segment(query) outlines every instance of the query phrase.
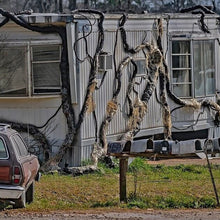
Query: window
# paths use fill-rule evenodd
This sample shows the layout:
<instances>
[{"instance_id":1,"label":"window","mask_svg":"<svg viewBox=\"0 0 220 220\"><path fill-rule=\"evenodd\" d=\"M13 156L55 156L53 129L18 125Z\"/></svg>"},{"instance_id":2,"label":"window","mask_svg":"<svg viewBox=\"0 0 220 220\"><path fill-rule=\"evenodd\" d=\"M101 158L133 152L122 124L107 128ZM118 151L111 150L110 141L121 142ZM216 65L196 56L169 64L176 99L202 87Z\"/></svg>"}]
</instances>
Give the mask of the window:
<instances>
[{"instance_id":1,"label":"window","mask_svg":"<svg viewBox=\"0 0 220 220\"><path fill-rule=\"evenodd\" d=\"M60 71L59 67L60 59L60 46L58 45L46 45L44 46L33 46L32 49L32 66L33 88L33 92L34 94L39 93L56 93L60 92Z\"/></svg>"},{"instance_id":2,"label":"window","mask_svg":"<svg viewBox=\"0 0 220 220\"><path fill-rule=\"evenodd\" d=\"M0 47L0 97L23 97L38 94L54 94L60 93L61 89L60 76L60 68L61 52L60 45L54 45L50 44L37 46L35 45L7 43L8 44L1 44ZM29 65L27 61L31 60L31 64ZM32 85L28 85L29 82ZM31 68L28 67L31 65Z\"/></svg>"},{"instance_id":3,"label":"window","mask_svg":"<svg viewBox=\"0 0 220 220\"><path fill-rule=\"evenodd\" d=\"M4 142L3 139L0 138L0 159L7 159L8 157L8 152Z\"/></svg>"},{"instance_id":4,"label":"window","mask_svg":"<svg viewBox=\"0 0 220 220\"><path fill-rule=\"evenodd\" d=\"M23 157L29 155L27 150L26 146L20 136L16 134L17 135L13 135L11 138L13 145L19 156L19 157Z\"/></svg>"},{"instance_id":5,"label":"window","mask_svg":"<svg viewBox=\"0 0 220 220\"><path fill-rule=\"evenodd\" d=\"M214 42L210 40L206 40L208 41L195 41L193 44L194 55L193 59L194 65L194 71L195 91L195 96L201 96L210 95L215 93L215 63L214 46Z\"/></svg>"},{"instance_id":6,"label":"window","mask_svg":"<svg viewBox=\"0 0 220 220\"><path fill-rule=\"evenodd\" d=\"M137 72L136 77L144 76L148 75L147 74L146 59L137 59L136 58L135 63L137 66Z\"/></svg>"},{"instance_id":7,"label":"window","mask_svg":"<svg viewBox=\"0 0 220 220\"><path fill-rule=\"evenodd\" d=\"M215 40L173 40L172 43L172 85L173 91L177 96L184 97L202 97L215 94Z\"/></svg>"},{"instance_id":8,"label":"window","mask_svg":"<svg viewBox=\"0 0 220 220\"><path fill-rule=\"evenodd\" d=\"M106 53L99 55L98 60L99 58L99 71L103 71L103 72L107 70L112 69L112 55L108 55L108 53L104 54Z\"/></svg>"},{"instance_id":9,"label":"window","mask_svg":"<svg viewBox=\"0 0 220 220\"><path fill-rule=\"evenodd\" d=\"M137 70L136 77L144 77L144 79L147 75L146 59L144 58L136 58L132 61L134 61L137 67ZM134 65L130 62L128 66L128 72L130 75L130 77L133 73L134 69Z\"/></svg>"},{"instance_id":10,"label":"window","mask_svg":"<svg viewBox=\"0 0 220 220\"><path fill-rule=\"evenodd\" d=\"M12 47L1 46L0 51L0 96L23 96L27 95L27 66L25 61L26 55L26 48L21 46L10 46Z\"/></svg>"}]
</instances>

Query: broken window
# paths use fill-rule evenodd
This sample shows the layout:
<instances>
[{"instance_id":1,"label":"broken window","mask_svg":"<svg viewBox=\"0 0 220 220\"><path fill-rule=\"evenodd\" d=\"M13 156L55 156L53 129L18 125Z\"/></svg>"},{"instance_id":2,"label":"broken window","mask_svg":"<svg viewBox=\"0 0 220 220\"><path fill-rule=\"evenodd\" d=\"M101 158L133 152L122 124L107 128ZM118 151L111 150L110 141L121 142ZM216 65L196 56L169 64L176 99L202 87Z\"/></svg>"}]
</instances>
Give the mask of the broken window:
<instances>
[{"instance_id":1,"label":"broken window","mask_svg":"<svg viewBox=\"0 0 220 220\"><path fill-rule=\"evenodd\" d=\"M0 52L0 96L23 96L27 95L27 66L25 57L26 58L27 57L26 48L23 46L10 46L10 47L3 45L1 45Z\"/></svg>"},{"instance_id":2,"label":"broken window","mask_svg":"<svg viewBox=\"0 0 220 220\"><path fill-rule=\"evenodd\" d=\"M172 87L175 94L180 97L202 97L215 94L215 53L214 55L215 47L215 40L192 40L194 41L186 40L173 40L172 43Z\"/></svg>"},{"instance_id":3,"label":"broken window","mask_svg":"<svg viewBox=\"0 0 220 220\"><path fill-rule=\"evenodd\" d=\"M32 66L33 88L33 93L36 94L59 93L60 91L60 87L61 83L60 82L60 71L59 66L61 53L60 55L60 46L58 45L46 45L44 46L32 46Z\"/></svg>"}]
</instances>

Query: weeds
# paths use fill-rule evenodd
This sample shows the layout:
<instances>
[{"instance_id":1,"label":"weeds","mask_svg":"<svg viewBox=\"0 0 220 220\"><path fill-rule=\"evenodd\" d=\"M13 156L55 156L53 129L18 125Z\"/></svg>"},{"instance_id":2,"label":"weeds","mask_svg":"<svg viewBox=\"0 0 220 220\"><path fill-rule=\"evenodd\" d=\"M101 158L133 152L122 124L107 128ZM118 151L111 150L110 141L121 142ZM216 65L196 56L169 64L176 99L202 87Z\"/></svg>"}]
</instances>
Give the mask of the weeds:
<instances>
[{"instance_id":1,"label":"weeds","mask_svg":"<svg viewBox=\"0 0 220 220\"><path fill-rule=\"evenodd\" d=\"M141 177L141 172L142 172L146 171L148 167L144 160L142 158L136 157L138 158L135 158L132 162L129 167L129 171L131 172L133 176L134 190L134 197L138 196L137 195L138 178L140 175Z\"/></svg>"},{"instance_id":2,"label":"weeds","mask_svg":"<svg viewBox=\"0 0 220 220\"><path fill-rule=\"evenodd\" d=\"M107 168L104 163L99 163L99 171L95 173L75 177L57 174L51 175L44 175L39 183L36 183L35 202L27 206L26 211L65 210L69 209L73 210L97 208L107 209L112 208L127 208L131 209L136 208L143 209L152 208L156 209L185 208L211 208L216 206L215 196L213 190L207 166L186 165L170 166L159 165L157 166L152 166L146 163L146 160L137 157L130 165L127 175L127 203L123 204L119 203L119 170L118 166L112 169ZM216 182L218 192L220 193L220 177L219 166L212 166L213 172Z\"/></svg>"},{"instance_id":3,"label":"weeds","mask_svg":"<svg viewBox=\"0 0 220 220\"><path fill-rule=\"evenodd\" d=\"M91 208L96 208L103 207L101 208L106 207L114 207L119 205L119 202L115 201L108 201L104 202L96 202L91 205Z\"/></svg>"},{"instance_id":4,"label":"weeds","mask_svg":"<svg viewBox=\"0 0 220 220\"><path fill-rule=\"evenodd\" d=\"M214 198L210 198L206 197L200 199L195 197L191 197L186 195L178 197L179 196L157 197L156 202L156 207L161 209L174 208L212 208L216 206L216 202Z\"/></svg>"},{"instance_id":5,"label":"weeds","mask_svg":"<svg viewBox=\"0 0 220 220\"><path fill-rule=\"evenodd\" d=\"M112 173L118 174L119 172L119 161L118 159L114 159L113 162L115 165L114 167L110 169L106 163L102 161L99 161L98 166L100 175L101 174L112 174L110 173L114 174Z\"/></svg>"}]
</instances>

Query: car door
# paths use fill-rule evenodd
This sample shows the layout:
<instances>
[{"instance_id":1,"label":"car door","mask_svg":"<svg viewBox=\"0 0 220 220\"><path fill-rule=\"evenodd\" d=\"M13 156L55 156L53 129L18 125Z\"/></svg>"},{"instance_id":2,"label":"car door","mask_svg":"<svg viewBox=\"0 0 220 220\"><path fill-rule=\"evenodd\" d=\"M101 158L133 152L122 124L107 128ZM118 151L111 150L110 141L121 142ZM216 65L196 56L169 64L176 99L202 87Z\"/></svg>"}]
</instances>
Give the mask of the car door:
<instances>
[{"instance_id":1,"label":"car door","mask_svg":"<svg viewBox=\"0 0 220 220\"><path fill-rule=\"evenodd\" d=\"M37 173L38 169L37 159L35 155L31 155L28 151L26 145L20 135L16 133L17 134L15 134L11 136L11 140L16 151L17 151L18 159L21 165L23 172L23 186L29 185L34 179Z\"/></svg>"}]
</instances>

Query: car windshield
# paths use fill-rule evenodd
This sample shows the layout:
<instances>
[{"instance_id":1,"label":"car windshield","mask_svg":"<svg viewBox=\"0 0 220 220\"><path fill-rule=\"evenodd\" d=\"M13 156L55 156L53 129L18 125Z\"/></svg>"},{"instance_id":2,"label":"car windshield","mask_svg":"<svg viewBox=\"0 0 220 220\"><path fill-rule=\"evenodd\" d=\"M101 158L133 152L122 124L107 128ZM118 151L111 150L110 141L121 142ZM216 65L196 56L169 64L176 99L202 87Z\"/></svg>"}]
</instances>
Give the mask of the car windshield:
<instances>
[{"instance_id":1,"label":"car windshield","mask_svg":"<svg viewBox=\"0 0 220 220\"><path fill-rule=\"evenodd\" d=\"M7 159L8 157L8 153L4 142L2 138L0 138L0 159Z\"/></svg>"}]
</instances>

